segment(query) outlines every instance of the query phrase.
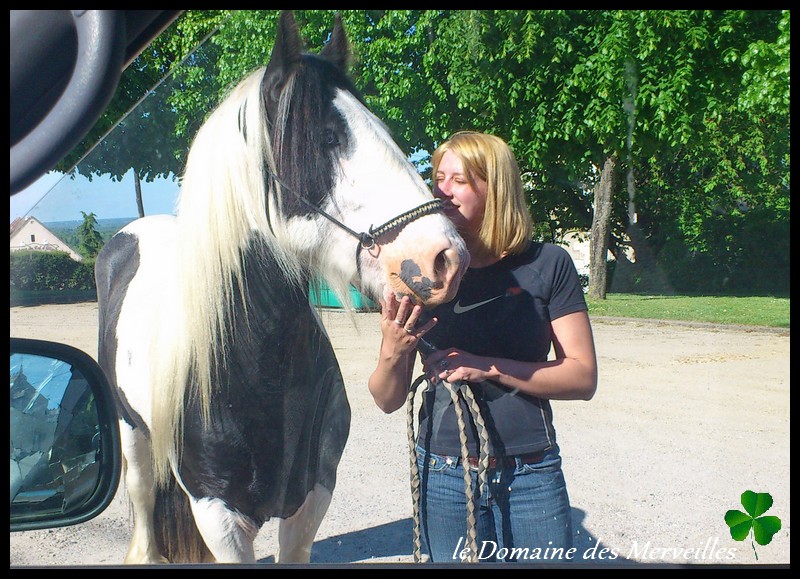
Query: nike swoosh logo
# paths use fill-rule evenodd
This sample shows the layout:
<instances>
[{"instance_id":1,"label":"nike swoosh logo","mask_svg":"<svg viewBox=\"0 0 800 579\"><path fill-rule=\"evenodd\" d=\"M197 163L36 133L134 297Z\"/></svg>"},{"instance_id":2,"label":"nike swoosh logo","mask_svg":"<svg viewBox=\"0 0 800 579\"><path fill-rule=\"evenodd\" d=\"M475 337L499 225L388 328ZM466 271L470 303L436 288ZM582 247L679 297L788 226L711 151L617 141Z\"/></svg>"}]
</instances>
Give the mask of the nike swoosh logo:
<instances>
[{"instance_id":1,"label":"nike swoosh logo","mask_svg":"<svg viewBox=\"0 0 800 579\"><path fill-rule=\"evenodd\" d=\"M453 312L456 314L461 314L482 306L486 304L501 298L505 297L505 295L501 295L479 302L464 306L460 305L460 300L454 305Z\"/></svg>"}]
</instances>

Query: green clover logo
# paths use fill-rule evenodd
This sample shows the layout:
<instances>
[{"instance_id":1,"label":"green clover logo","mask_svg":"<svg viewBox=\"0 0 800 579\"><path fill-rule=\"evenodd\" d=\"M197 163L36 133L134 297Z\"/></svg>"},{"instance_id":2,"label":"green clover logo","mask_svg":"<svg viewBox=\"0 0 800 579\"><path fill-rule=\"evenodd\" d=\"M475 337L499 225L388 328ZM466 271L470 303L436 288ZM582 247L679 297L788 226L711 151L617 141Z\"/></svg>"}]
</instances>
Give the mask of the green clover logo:
<instances>
[{"instance_id":1,"label":"green clover logo","mask_svg":"<svg viewBox=\"0 0 800 579\"><path fill-rule=\"evenodd\" d=\"M756 493L748 489L741 496L741 503L747 513L736 510L728 510L725 515L725 521L729 527L732 538L737 541L744 541L752 531L751 544L757 561L758 557L752 538L760 545L766 545L770 543L773 537L781 528L781 520L775 516L761 516L773 505L773 499L769 493Z\"/></svg>"}]
</instances>

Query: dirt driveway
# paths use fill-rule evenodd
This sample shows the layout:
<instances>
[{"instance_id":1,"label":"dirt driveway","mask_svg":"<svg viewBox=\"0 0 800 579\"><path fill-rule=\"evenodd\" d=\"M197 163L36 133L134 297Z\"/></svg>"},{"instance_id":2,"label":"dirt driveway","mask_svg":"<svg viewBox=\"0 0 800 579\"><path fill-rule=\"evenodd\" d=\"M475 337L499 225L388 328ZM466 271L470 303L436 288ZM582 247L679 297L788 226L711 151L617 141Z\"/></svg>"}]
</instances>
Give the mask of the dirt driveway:
<instances>
[{"instance_id":1,"label":"dirt driveway","mask_svg":"<svg viewBox=\"0 0 800 579\"><path fill-rule=\"evenodd\" d=\"M597 394L591 402L554 402L555 421L571 498L578 560L585 564L790 564L790 410L790 332L597 318L592 322L599 356L600 379ZM336 491L312 552L312 564L343 564L356 562L411 563L412 531L405 412L384 415L373 403L365 385L380 344L377 313L321 312L340 360L353 413L351 434L340 466ZM123 484L113 505L96 519L75 527L10 534L10 566L73 565L120 565L130 536L130 519ZM11 308L11 336L58 340L74 345L96 357L97 303ZM729 509L743 510L739 497L746 490L771 494L775 502L766 514L780 517L783 526L768 545L733 541L723 517ZM276 547L276 520L265 524L255 544L260 562L272 562Z\"/></svg>"}]
</instances>

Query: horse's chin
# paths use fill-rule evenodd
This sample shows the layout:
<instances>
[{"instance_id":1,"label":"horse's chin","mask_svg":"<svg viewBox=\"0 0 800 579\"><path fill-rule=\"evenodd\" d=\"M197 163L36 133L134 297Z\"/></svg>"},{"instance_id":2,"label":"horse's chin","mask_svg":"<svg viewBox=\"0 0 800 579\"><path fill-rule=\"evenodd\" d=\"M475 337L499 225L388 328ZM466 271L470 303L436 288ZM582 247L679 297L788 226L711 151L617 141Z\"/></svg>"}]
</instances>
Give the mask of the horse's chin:
<instances>
[{"instance_id":1,"label":"horse's chin","mask_svg":"<svg viewBox=\"0 0 800 579\"><path fill-rule=\"evenodd\" d=\"M422 306L425 309L431 309L453 299L458 288L457 283L453 286L449 287L447 291L443 288L426 289L424 294L416 291L411 287L405 283L397 276L391 276L384 290L384 300L389 293L393 293L395 297L398 301L407 296L413 304Z\"/></svg>"}]
</instances>

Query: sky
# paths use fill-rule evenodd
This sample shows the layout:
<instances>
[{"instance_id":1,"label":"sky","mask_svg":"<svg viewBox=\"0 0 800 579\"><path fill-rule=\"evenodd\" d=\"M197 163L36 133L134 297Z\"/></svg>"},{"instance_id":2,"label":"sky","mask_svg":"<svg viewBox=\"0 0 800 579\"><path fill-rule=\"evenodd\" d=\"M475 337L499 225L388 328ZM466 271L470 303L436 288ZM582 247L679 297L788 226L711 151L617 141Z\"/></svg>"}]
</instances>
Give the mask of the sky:
<instances>
[{"instance_id":1,"label":"sky","mask_svg":"<svg viewBox=\"0 0 800 579\"><path fill-rule=\"evenodd\" d=\"M55 172L51 172L46 174L27 188L10 198L10 222L19 217L30 215L43 222L82 220L81 212L94 213L97 219L126 218L138 218L138 210L136 205L134 180L131 171L119 182L113 182L109 176L93 177L91 181L79 174L74 180L70 176ZM177 182L171 179L160 179L152 182L142 182L142 195L145 214L174 214L174 206L178 190Z\"/></svg>"},{"instance_id":2,"label":"sky","mask_svg":"<svg viewBox=\"0 0 800 579\"><path fill-rule=\"evenodd\" d=\"M134 179L130 171L121 182L114 182L108 176L94 177L91 181L79 175L73 178L57 172L49 172L24 190L11 197L10 204L10 222L17 218L30 215L43 222L83 220L81 212L94 213L97 219L134 218L138 216L138 210L136 205ZM142 195L145 215L173 214L179 185L172 179L161 179L148 183L142 182ZM154 105L148 97L137 106L143 111ZM411 155L410 160L415 161L428 154L424 150Z\"/></svg>"},{"instance_id":3,"label":"sky","mask_svg":"<svg viewBox=\"0 0 800 579\"><path fill-rule=\"evenodd\" d=\"M10 223L18 217L33 216L42 222L83 220L81 212L94 213L97 219L130 218L138 217L138 210L136 205L134 180L131 171L119 182L114 182L107 175L92 178L91 182L79 174L75 179L58 172L49 172L28 187L10 198ZM152 182L142 182L142 195L145 215L174 214L174 206L177 199L178 185L174 179L158 179ZM409 158L413 163L429 154L425 151L412 154Z\"/></svg>"}]
</instances>

